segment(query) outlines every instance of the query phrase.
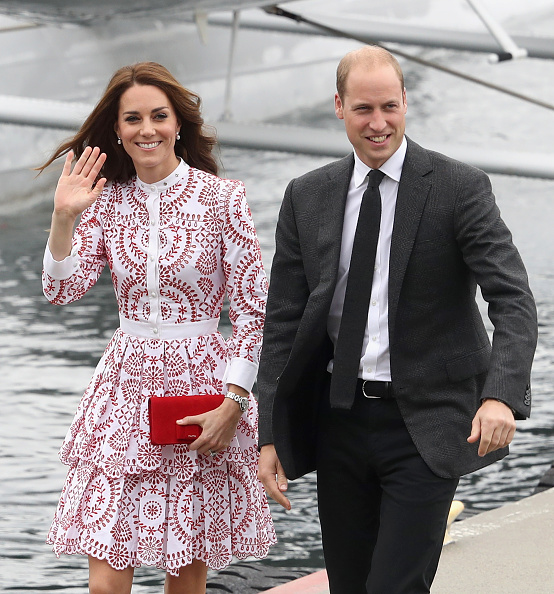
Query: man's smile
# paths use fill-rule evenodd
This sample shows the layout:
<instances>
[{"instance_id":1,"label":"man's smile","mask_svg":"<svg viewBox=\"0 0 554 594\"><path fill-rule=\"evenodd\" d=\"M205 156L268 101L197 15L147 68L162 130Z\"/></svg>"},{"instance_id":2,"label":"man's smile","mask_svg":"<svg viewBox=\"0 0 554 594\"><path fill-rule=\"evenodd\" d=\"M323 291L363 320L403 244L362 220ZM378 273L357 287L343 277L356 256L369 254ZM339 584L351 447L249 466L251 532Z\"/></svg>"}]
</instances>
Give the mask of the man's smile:
<instances>
[{"instance_id":1,"label":"man's smile","mask_svg":"<svg viewBox=\"0 0 554 594\"><path fill-rule=\"evenodd\" d=\"M380 136L372 136L368 137L369 140L375 143L384 143L387 139L390 136L388 135L382 135Z\"/></svg>"}]
</instances>

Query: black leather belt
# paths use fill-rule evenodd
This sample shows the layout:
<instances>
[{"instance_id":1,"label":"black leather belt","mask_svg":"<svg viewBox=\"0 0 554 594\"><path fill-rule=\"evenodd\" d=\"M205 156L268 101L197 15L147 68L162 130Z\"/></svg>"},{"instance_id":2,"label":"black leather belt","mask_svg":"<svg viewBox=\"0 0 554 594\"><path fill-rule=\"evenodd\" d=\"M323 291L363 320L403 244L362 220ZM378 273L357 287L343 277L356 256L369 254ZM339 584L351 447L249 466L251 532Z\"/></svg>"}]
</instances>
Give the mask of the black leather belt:
<instances>
[{"instance_id":1,"label":"black leather belt","mask_svg":"<svg viewBox=\"0 0 554 594\"><path fill-rule=\"evenodd\" d=\"M364 380L358 377L356 392L367 398L372 398L393 399L393 393L392 382L382 381L376 381Z\"/></svg>"}]
</instances>

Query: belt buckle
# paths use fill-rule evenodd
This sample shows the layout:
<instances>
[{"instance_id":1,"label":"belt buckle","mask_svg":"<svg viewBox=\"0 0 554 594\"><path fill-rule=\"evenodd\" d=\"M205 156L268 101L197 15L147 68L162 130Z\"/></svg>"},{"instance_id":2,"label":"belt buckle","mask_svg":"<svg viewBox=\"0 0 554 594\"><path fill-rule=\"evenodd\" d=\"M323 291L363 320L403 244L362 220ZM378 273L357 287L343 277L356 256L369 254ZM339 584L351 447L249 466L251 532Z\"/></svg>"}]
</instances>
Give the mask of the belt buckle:
<instances>
[{"instance_id":1,"label":"belt buckle","mask_svg":"<svg viewBox=\"0 0 554 594\"><path fill-rule=\"evenodd\" d=\"M374 399L381 398L381 396L369 395L366 393L365 388L367 382L372 381L370 380L364 380L362 384L362 392L365 398L370 398Z\"/></svg>"}]
</instances>

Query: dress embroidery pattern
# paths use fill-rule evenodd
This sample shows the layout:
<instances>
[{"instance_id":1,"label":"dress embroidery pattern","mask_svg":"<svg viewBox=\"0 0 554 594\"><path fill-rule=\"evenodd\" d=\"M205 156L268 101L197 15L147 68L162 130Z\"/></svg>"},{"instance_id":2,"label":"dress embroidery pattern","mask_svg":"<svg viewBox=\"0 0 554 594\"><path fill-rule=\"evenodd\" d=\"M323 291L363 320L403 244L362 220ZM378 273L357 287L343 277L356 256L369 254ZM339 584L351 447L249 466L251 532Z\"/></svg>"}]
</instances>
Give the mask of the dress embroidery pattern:
<instances>
[{"instance_id":1,"label":"dress embroidery pattern","mask_svg":"<svg viewBox=\"0 0 554 594\"><path fill-rule=\"evenodd\" d=\"M43 292L52 303L61 305L79 299L95 284L104 266L108 263L123 325L112 337L83 396L60 451L60 459L70 467L48 538L56 553L81 553L107 560L115 568L153 564L177 576L180 567L200 558L214 569L222 569L235 557L265 556L276 539L265 494L257 479L257 405L252 396L250 409L243 414L229 448L214 457L196 454L185 445L155 446L149 442L148 397L223 392L226 381L250 388L257 372L267 288L259 246L241 182L225 180L182 164L168 178L150 187L136 178L125 184L109 183L101 196L83 215L74 235L72 256L62 263L55 263L47 251L43 276ZM216 329L226 292L233 335L226 341ZM127 331L130 324L141 331Z\"/></svg>"}]
</instances>

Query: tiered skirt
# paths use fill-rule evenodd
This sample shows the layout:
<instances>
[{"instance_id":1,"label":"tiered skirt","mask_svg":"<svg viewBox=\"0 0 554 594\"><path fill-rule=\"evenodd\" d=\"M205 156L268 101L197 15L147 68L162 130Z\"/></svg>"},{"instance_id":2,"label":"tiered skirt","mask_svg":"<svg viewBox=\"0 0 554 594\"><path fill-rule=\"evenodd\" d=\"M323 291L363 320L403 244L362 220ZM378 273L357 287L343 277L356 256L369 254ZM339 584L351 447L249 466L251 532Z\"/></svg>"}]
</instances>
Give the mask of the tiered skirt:
<instances>
[{"instance_id":1,"label":"tiered skirt","mask_svg":"<svg viewBox=\"0 0 554 594\"><path fill-rule=\"evenodd\" d=\"M223 392L226 345L219 333L176 340L154 340L133 336L118 329L108 345L84 394L60 452L60 459L70 467L48 539L56 554L83 554L106 560L116 569L152 564L176 576L180 568L196 559L203 561L212 569L223 569L234 558L265 557L276 538L264 490L257 478L257 405L252 395L249 410L242 415L230 447L214 456L198 454L186 445L155 446L149 441L148 397Z\"/></svg>"}]
</instances>

